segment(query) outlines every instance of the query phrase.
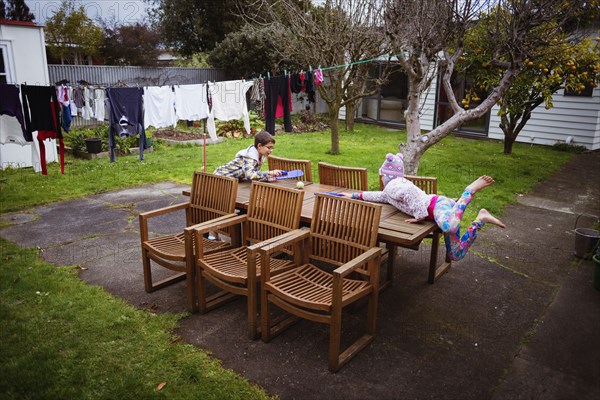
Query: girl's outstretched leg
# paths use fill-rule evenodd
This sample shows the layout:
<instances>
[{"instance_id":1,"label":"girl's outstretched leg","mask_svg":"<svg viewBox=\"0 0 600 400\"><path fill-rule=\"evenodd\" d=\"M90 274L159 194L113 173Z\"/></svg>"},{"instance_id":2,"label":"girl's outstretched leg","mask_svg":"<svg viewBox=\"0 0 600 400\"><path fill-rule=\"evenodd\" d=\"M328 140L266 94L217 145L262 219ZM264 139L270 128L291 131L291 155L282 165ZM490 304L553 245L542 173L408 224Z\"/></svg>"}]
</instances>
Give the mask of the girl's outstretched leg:
<instances>
[{"instance_id":1,"label":"girl's outstretched leg","mask_svg":"<svg viewBox=\"0 0 600 400\"><path fill-rule=\"evenodd\" d=\"M470 247L477 237L478 231L484 226L484 222L480 221L477 219L472 222L470 226L462 237L460 235L460 228L455 232L445 234L445 242L447 254L451 260L456 261L461 260L467 254Z\"/></svg>"},{"instance_id":2,"label":"girl's outstretched leg","mask_svg":"<svg viewBox=\"0 0 600 400\"><path fill-rule=\"evenodd\" d=\"M465 234L461 238L459 229L455 232L446 233L445 237L445 241L447 253L451 260L457 261L463 258L467 253L470 247L477 237L478 231L483 227L485 223L490 223L504 228L507 226L484 209L481 209L478 214L477 218L472 223Z\"/></svg>"},{"instance_id":3,"label":"girl's outstretched leg","mask_svg":"<svg viewBox=\"0 0 600 400\"><path fill-rule=\"evenodd\" d=\"M496 218L485 209L481 209L479 212L476 220L482 221L482 222L486 223L490 223L498 226L502 228L506 228L506 226L503 222Z\"/></svg>"},{"instance_id":4,"label":"girl's outstretched leg","mask_svg":"<svg viewBox=\"0 0 600 400\"><path fill-rule=\"evenodd\" d=\"M460 197L456 202L443 196L440 196L437 201L434 210L434 219L444 233L452 233L459 232L461 222L466 208L476 192L494 183L493 177L483 175L467 186Z\"/></svg>"}]
</instances>

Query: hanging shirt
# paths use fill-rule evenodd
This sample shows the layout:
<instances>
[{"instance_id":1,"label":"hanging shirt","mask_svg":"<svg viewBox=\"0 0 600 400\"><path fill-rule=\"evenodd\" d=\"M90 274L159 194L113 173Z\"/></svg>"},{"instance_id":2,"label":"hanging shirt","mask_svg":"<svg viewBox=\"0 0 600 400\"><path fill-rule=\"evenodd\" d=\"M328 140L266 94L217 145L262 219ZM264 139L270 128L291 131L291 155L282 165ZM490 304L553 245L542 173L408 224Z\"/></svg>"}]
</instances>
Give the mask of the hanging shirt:
<instances>
[{"instance_id":1,"label":"hanging shirt","mask_svg":"<svg viewBox=\"0 0 600 400\"><path fill-rule=\"evenodd\" d=\"M312 73L308 73L305 77L304 83L305 87L305 90L308 96L308 101L314 103L316 102L315 81L314 74Z\"/></svg>"},{"instance_id":2,"label":"hanging shirt","mask_svg":"<svg viewBox=\"0 0 600 400\"><path fill-rule=\"evenodd\" d=\"M94 101L93 112L94 118L100 121L104 121L106 113L106 106L105 102L106 102L105 90L101 88L97 88L93 90L93 97Z\"/></svg>"},{"instance_id":3,"label":"hanging shirt","mask_svg":"<svg viewBox=\"0 0 600 400\"><path fill-rule=\"evenodd\" d=\"M22 85L22 99L25 123L26 127L26 136L27 141L32 141L33 137L32 133L38 130L38 140L40 147L40 153L42 168L42 173L46 175L45 154L45 149L43 141L46 139L59 139L61 173L64 173L64 145L60 122L59 107L56 88L52 86L32 86Z\"/></svg>"},{"instance_id":4,"label":"hanging shirt","mask_svg":"<svg viewBox=\"0 0 600 400\"><path fill-rule=\"evenodd\" d=\"M18 142L21 144L25 144L25 133L26 131L21 102L19 96L20 92L18 87L14 85L0 84L0 116L5 116L0 122L0 143L11 142ZM20 125L20 129L13 129L17 127L13 124L13 128L9 128L10 123L6 120L9 118L14 118Z\"/></svg>"},{"instance_id":5,"label":"hanging shirt","mask_svg":"<svg viewBox=\"0 0 600 400\"><path fill-rule=\"evenodd\" d=\"M250 125L249 116L246 99L246 93L254 82L245 82L241 79L236 81L228 81L213 83L209 83L209 93L211 96L212 108L207 121L207 129L213 141L217 141L215 119L225 121L243 118L245 128L247 133L250 134Z\"/></svg>"},{"instance_id":6,"label":"hanging shirt","mask_svg":"<svg viewBox=\"0 0 600 400\"><path fill-rule=\"evenodd\" d=\"M80 87L77 87L73 92L73 101L78 109L83 109L85 104L84 95L84 89Z\"/></svg>"},{"instance_id":7,"label":"hanging shirt","mask_svg":"<svg viewBox=\"0 0 600 400\"><path fill-rule=\"evenodd\" d=\"M177 127L177 119L174 108L175 96L170 86L165 86L163 87L148 87L144 88L143 103L144 101L144 128L146 129L150 126L157 128L161 128L169 126Z\"/></svg>"},{"instance_id":8,"label":"hanging shirt","mask_svg":"<svg viewBox=\"0 0 600 400\"><path fill-rule=\"evenodd\" d=\"M83 99L84 103L82 115L83 119L88 120L92 118L94 114L93 112L92 103L93 99L92 98L92 91L87 86L83 88Z\"/></svg>"},{"instance_id":9,"label":"hanging shirt","mask_svg":"<svg viewBox=\"0 0 600 400\"><path fill-rule=\"evenodd\" d=\"M175 103L176 115L179 120L195 121L204 119L208 117L209 113L207 94L207 84L196 84L194 85L179 85L175 86Z\"/></svg>"},{"instance_id":10,"label":"hanging shirt","mask_svg":"<svg viewBox=\"0 0 600 400\"><path fill-rule=\"evenodd\" d=\"M108 88L107 95L110 105L109 149L110 162L116 161L116 145L115 136L124 137L131 137L139 135L139 159L144 160L143 152L146 143L146 139L144 127L143 102L143 90L140 88Z\"/></svg>"},{"instance_id":11,"label":"hanging shirt","mask_svg":"<svg viewBox=\"0 0 600 400\"><path fill-rule=\"evenodd\" d=\"M34 86L22 85L22 99L25 123L26 127L25 137L28 142L33 140L32 132L40 130L51 131L56 132L57 138L62 138L62 132L60 127L59 107L51 107L51 101L58 105L57 93L55 87L51 86Z\"/></svg>"}]
</instances>

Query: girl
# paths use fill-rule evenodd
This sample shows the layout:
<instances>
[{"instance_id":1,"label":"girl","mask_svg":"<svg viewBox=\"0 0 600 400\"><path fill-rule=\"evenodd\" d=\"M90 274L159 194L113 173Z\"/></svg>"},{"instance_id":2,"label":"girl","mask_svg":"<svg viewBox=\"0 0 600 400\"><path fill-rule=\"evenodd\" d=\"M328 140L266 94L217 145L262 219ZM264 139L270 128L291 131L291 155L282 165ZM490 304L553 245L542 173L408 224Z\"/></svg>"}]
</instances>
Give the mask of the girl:
<instances>
[{"instance_id":1,"label":"girl","mask_svg":"<svg viewBox=\"0 0 600 400\"><path fill-rule=\"evenodd\" d=\"M447 253L452 260L459 260L463 258L476 238L478 232L486 222L505 228L505 224L493 216L485 209L480 210L477 217L461 238L460 225L464 211L476 192L494 183L493 179L488 176L481 176L465 188L461 196L457 201L440 195L428 195L409 180L404 178L404 171L402 154L393 155L389 152L379 172L383 179L384 187L383 191L370 191L359 193L343 194L347 197L369 201L391 204L403 212L412 216L407 222L414 223L428 218L434 220L444 234Z\"/></svg>"}]
</instances>

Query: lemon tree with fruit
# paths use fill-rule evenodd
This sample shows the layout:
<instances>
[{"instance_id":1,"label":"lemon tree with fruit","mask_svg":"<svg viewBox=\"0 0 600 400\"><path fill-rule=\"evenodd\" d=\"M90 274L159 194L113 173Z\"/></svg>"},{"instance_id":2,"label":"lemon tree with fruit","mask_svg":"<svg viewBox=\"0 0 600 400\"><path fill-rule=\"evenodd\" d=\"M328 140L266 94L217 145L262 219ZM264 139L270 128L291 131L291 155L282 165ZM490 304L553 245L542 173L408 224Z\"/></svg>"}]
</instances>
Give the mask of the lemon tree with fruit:
<instances>
[{"instance_id":1,"label":"lemon tree with fruit","mask_svg":"<svg viewBox=\"0 0 600 400\"><path fill-rule=\"evenodd\" d=\"M597 87L600 77L600 37L584 27L579 26L577 32L569 32L553 23L548 22L522 34L531 37L531 41L537 40L540 44L531 48L524 62L523 69L498 101L501 128L504 134L504 154L510 154L515 140L530 118L533 110L543 104L547 110L553 108L553 96L563 89L567 92L575 95ZM493 41L486 31L490 21L481 21L469 32L465 41L465 52L460 64L462 70L475 80L478 92L490 90L502 79L503 70L500 62L490 63ZM478 94L472 90L460 101L464 108L468 108L470 104L478 100ZM509 62L508 56L504 61ZM503 59L496 56L496 60Z\"/></svg>"}]
</instances>

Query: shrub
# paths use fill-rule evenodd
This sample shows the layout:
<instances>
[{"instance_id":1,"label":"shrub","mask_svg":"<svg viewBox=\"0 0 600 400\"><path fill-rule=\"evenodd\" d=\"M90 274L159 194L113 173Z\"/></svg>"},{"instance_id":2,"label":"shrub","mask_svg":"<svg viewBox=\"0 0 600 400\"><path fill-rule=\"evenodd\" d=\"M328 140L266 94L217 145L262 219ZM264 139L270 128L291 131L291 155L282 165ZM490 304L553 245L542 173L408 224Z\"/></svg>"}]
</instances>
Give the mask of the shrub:
<instances>
[{"instance_id":1,"label":"shrub","mask_svg":"<svg viewBox=\"0 0 600 400\"><path fill-rule=\"evenodd\" d=\"M92 138L100 138L102 141L102 151L109 151L109 145L108 140L109 132L109 128L108 124L103 124L92 127L74 128L68 133L64 135L64 141L66 146L77 152L86 152L85 139ZM130 148L139 146L139 136L129 138L124 138L116 137L116 149L118 153L124 154L128 152ZM152 135L150 132L146 132L147 137Z\"/></svg>"},{"instance_id":2,"label":"shrub","mask_svg":"<svg viewBox=\"0 0 600 400\"><path fill-rule=\"evenodd\" d=\"M578 145L575 145L563 142L557 142L552 146L553 150L557 151L573 153L581 153L588 150L585 146Z\"/></svg>"}]
</instances>

